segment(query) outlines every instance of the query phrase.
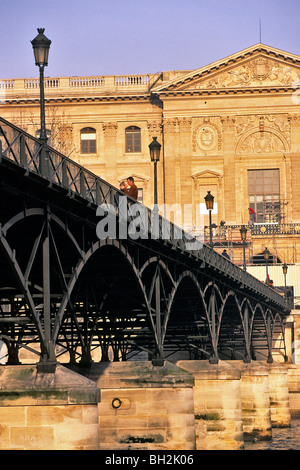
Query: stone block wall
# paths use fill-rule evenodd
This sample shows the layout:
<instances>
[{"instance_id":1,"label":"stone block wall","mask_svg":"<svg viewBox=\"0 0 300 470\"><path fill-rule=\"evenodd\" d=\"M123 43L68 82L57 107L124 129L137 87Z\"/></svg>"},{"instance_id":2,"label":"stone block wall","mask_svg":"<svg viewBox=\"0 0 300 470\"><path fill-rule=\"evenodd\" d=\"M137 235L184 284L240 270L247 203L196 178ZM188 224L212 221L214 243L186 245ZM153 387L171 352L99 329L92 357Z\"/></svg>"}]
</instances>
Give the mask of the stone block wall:
<instances>
[{"instance_id":1,"label":"stone block wall","mask_svg":"<svg viewBox=\"0 0 300 470\"><path fill-rule=\"evenodd\" d=\"M59 366L55 374L37 374L35 366L5 366L0 368L0 450L94 450L99 449L98 402L100 398L98 389L94 383L79 375Z\"/></svg>"}]
</instances>

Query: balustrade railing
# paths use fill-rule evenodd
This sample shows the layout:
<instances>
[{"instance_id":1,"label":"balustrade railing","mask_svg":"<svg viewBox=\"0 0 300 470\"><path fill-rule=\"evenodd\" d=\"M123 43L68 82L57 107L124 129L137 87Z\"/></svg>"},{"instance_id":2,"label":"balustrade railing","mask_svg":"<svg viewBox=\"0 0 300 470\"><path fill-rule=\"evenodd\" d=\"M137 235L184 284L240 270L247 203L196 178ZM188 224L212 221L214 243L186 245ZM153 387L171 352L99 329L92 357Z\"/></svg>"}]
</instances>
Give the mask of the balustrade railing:
<instances>
[{"instance_id":1,"label":"balustrade railing","mask_svg":"<svg viewBox=\"0 0 300 470\"><path fill-rule=\"evenodd\" d=\"M115 85L120 86L127 86L144 85L148 85L149 83L149 76L147 75L139 75L137 76L131 75L129 76L116 76L115 79Z\"/></svg>"},{"instance_id":2,"label":"balustrade railing","mask_svg":"<svg viewBox=\"0 0 300 470\"><path fill-rule=\"evenodd\" d=\"M0 89L13 89L14 87L14 79L8 79L4 80L0 80Z\"/></svg>"},{"instance_id":3,"label":"balustrade railing","mask_svg":"<svg viewBox=\"0 0 300 470\"><path fill-rule=\"evenodd\" d=\"M104 87L108 89L119 89L120 87L143 88L149 89L150 83L150 77L154 76L150 74L145 75L99 76L59 77L54 78L48 77L45 78L44 83L45 88L50 89L60 89L66 91L69 87L70 91L76 89L88 89ZM28 78L24 79L0 79L0 89L6 90L11 93L16 92L19 97L23 90L24 94L34 90L38 90L40 85L39 78Z\"/></svg>"},{"instance_id":4,"label":"balustrade railing","mask_svg":"<svg viewBox=\"0 0 300 470\"><path fill-rule=\"evenodd\" d=\"M44 80L44 84L45 88L57 88L60 86L60 82L59 78L47 78ZM24 81L24 88L27 89L35 89L39 88L40 84L40 83L39 79L27 79L25 80Z\"/></svg>"},{"instance_id":5,"label":"balustrade railing","mask_svg":"<svg viewBox=\"0 0 300 470\"><path fill-rule=\"evenodd\" d=\"M300 236L300 223L283 223L285 224L277 223L256 223L258 224L246 225L247 233L247 240L254 237L271 236L275 235L278 236L285 236L287 235ZM214 241L231 241L234 243L242 243L239 231L243 224L239 225L234 225L216 226L213 230L213 237ZM209 230L208 228L205 230L202 229L202 235L205 241L209 241ZM201 229L194 229L194 233L201 233Z\"/></svg>"},{"instance_id":6,"label":"balustrade railing","mask_svg":"<svg viewBox=\"0 0 300 470\"><path fill-rule=\"evenodd\" d=\"M25 173L33 172L48 180L49 185L58 185L66 190L66 194L83 198L95 206L104 205L109 212L111 206L116 214L121 217L119 202L124 193L62 154L38 140L0 117L0 163L3 158L10 160L22 167ZM164 244L170 244L177 252L182 253L198 262L201 269L205 269L208 264L210 269L221 272L229 280L234 280L245 288L246 287L252 291L265 297L285 311L287 310L287 305L282 297L267 286L263 284L250 274L244 271L209 247L195 239L192 235L186 232L160 215L155 219L153 219L153 211L127 196L126 201L126 214L132 213L132 206L139 207L142 215L141 223L144 219L145 224L141 226L141 230L148 233L148 238L161 239ZM153 220L158 224L153 238ZM131 222L129 217L126 223Z\"/></svg>"},{"instance_id":7,"label":"balustrade railing","mask_svg":"<svg viewBox=\"0 0 300 470\"><path fill-rule=\"evenodd\" d=\"M70 77L69 82L70 87L77 87L75 88L82 87L96 87L103 86L105 83L105 78L106 77L103 76L99 77Z\"/></svg>"}]
</instances>

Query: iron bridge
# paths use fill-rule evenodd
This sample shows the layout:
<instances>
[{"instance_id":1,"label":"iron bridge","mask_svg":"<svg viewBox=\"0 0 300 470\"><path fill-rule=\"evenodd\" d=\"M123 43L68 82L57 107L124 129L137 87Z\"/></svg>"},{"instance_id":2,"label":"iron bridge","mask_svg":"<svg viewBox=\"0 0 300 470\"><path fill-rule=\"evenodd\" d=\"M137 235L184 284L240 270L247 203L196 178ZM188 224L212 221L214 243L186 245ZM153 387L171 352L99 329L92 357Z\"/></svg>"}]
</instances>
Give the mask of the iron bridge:
<instances>
[{"instance_id":1,"label":"iron bridge","mask_svg":"<svg viewBox=\"0 0 300 470\"><path fill-rule=\"evenodd\" d=\"M38 370L54 371L57 363L64 358L71 363L89 364L99 347L101 360L133 360L143 352L156 363L178 357L197 359L208 359L213 363L221 359L241 359L249 361L264 357L270 363L275 349L286 359L284 324L290 310L283 297L206 245L201 245L173 224L158 216L158 237L121 237L121 229L129 228L130 220L123 219L120 214L120 191L73 161L0 117L0 185L1 197L0 220L0 338L7 346L7 364L19 364L21 348L36 354ZM107 210L106 217L115 216L118 220L116 237L99 239L96 228L102 219L97 210L103 203L116 211ZM124 209L129 215L135 201L126 196ZM140 205L147 220L152 218L150 209ZM167 225L169 237L162 233Z\"/></svg>"}]
</instances>

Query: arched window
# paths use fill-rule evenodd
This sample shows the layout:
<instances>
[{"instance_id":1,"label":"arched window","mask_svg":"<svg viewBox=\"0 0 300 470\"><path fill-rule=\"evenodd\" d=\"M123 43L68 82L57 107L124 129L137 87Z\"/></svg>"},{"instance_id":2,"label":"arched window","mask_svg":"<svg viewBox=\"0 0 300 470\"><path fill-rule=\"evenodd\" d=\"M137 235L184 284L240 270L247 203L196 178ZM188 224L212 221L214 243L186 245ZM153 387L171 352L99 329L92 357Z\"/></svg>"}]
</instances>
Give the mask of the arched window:
<instances>
[{"instance_id":1,"label":"arched window","mask_svg":"<svg viewBox=\"0 0 300 470\"><path fill-rule=\"evenodd\" d=\"M132 153L141 152L141 129L135 126L131 126L126 128L125 133L125 148L126 153Z\"/></svg>"},{"instance_id":2,"label":"arched window","mask_svg":"<svg viewBox=\"0 0 300 470\"><path fill-rule=\"evenodd\" d=\"M96 132L94 128L87 127L81 130L81 153L83 154L87 154L96 153Z\"/></svg>"}]
</instances>

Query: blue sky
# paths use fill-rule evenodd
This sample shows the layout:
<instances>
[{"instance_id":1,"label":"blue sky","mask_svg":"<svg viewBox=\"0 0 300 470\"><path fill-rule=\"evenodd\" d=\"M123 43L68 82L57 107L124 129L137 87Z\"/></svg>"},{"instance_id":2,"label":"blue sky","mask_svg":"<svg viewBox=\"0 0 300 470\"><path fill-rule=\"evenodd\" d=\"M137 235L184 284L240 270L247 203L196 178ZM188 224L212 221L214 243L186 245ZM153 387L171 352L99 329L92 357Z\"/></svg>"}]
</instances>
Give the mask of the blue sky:
<instances>
[{"instance_id":1,"label":"blue sky","mask_svg":"<svg viewBox=\"0 0 300 470\"><path fill-rule=\"evenodd\" d=\"M47 76L74 76L154 73L166 70L192 70L211 63L260 42L259 22L261 19L262 43L300 55L300 0L46 0L0 0L1 23L0 78L21 78L38 76L38 70L34 63L31 41L37 34L37 27L44 27L46 36L52 40L48 66L45 72Z\"/></svg>"}]
</instances>

